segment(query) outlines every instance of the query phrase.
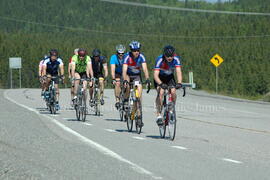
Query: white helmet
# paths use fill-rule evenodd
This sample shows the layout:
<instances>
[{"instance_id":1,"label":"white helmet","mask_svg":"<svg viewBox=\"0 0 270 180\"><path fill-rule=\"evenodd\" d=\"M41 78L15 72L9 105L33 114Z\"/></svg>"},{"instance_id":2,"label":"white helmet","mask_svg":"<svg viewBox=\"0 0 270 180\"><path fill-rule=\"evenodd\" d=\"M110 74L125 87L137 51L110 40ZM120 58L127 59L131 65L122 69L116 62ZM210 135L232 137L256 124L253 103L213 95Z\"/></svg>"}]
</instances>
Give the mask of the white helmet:
<instances>
[{"instance_id":1,"label":"white helmet","mask_svg":"<svg viewBox=\"0 0 270 180\"><path fill-rule=\"evenodd\" d=\"M124 45L120 44L116 46L116 49L117 53L124 53L126 49Z\"/></svg>"},{"instance_id":2,"label":"white helmet","mask_svg":"<svg viewBox=\"0 0 270 180\"><path fill-rule=\"evenodd\" d=\"M74 49L74 54L77 54L79 50L79 48L75 48L77 49Z\"/></svg>"}]
</instances>

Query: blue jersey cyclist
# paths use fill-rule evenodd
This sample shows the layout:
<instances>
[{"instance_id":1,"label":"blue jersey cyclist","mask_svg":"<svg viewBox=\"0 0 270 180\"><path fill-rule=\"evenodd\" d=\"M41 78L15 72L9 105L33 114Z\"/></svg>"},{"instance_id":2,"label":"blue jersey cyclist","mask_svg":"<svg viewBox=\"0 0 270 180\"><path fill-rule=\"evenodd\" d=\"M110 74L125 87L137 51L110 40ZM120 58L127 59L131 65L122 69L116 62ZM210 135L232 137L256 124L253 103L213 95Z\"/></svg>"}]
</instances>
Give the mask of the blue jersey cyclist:
<instances>
[{"instance_id":1,"label":"blue jersey cyclist","mask_svg":"<svg viewBox=\"0 0 270 180\"><path fill-rule=\"evenodd\" d=\"M175 54L175 48L170 45L166 45L163 50L163 54L161 55L156 59L154 71L154 84L157 90L158 94L156 99L157 117L156 121L158 125L162 124L161 108L162 108L161 104L162 102L164 91L168 86L175 86L171 90L173 101L174 103L176 100L176 90L177 88L181 88L182 84L182 77L181 66L180 57ZM174 75L176 72L177 82L175 79Z\"/></svg>"},{"instance_id":2,"label":"blue jersey cyclist","mask_svg":"<svg viewBox=\"0 0 270 180\"><path fill-rule=\"evenodd\" d=\"M115 107L118 109L120 106L120 102L119 104L120 98L119 100L120 94L121 89L120 82L122 75L122 67L124 60L123 55L124 57L125 49L126 49L124 45L120 44L116 46L116 54L112 55L110 59L110 63L111 71L112 82L115 88L114 89L116 101Z\"/></svg>"},{"instance_id":3,"label":"blue jersey cyclist","mask_svg":"<svg viewBox=\"0 0 270 180\"><path fill-rule=\"evenodd\" d=\"M131 52L126 53L124 57L123 71L122 73L124 81L124 84L127 89L125 97L126 101L127 100L129 96L129 87L128 82L134 82L137 86L139 94L139 96L141 99L142 91L141 69L143 69L144 74L146 81L147 86L150 86L149 74L148 72L146 60L145 56L140 52L141 44L137 41L132 41L129 45ZM144 126L143 125L142 121L138 121L141 123L140 126ZM138 118L140 118L140 114L139 113Z\"/></svg>"},{"instance_id":4,"label":"blue jersey cyclist","mask_svg":"<svg viewBox=\"0 0 270 180\"><path fill-rule=\"evenodd\" d=\"M43 65L43 73L42 73L45 77L46 78L45 83L45 87L47 91L49 86L52 77L58 77L60 74L60 78L64 79L64 67L62 59L58 57L58 52L56 49L52 49L51 51L50 49L50 56L45 59ZM59 97L59 87L58 89L59 79L57 78L52 80L56 81L55 82L56 94L56 104L57 104L56 108L59 109L59 103L58 105ZM59 71L60 68L60 73Z\"/></svg>"}]
</instances>

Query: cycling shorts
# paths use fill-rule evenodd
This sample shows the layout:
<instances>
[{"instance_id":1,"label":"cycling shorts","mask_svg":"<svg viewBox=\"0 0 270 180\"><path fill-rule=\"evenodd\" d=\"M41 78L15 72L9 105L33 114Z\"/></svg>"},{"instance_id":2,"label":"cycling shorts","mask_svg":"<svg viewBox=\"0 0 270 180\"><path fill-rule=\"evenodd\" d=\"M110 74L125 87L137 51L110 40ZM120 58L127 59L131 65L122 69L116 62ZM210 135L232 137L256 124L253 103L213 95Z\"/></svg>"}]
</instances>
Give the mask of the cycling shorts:
<instances>
[{"instance_id":1,"label":"cycling shorts","mask_svg":"<svg viewBox=\"0 0 270 180\"><path fill-rule=\"evenodd\" d=\"M53 80L55 84L59 84L59 79L58 75L54 75L47 73L47 77L48 76L47 78L55 77L58 77L56 78L51 79Z\"/></svg>"},{"instance_id":2,"label":"cycling shorts","mask_svg":"<svg viewBox=\"0 0 270 180\"><path fill-rule=\"evenodd\" d=\"M129 76L130 80L130 82L132 82L139 81L140 85L142 81L141 79L141 75L140 74L138 75L133 75Z\"/></svg>"},{"instance_id":3,"label":"cycling shorts","mask_svg":"<svg viewBox=\"0 0 270 180\"><path fill-rule=\"evenodd\" d=\"M121 80L122 74L116 73L115 73L115 78L120 78Z\"/></svg>"},{"instance_id":4,"label":"cycling shorts","mask_svg":"<svg viewBox=\"0 0 270 180\"><path fill-rule=\"evenodd\" d=\"M81 79L86 79L87 77L87 76L86 72L81 72L83 73L75 72L79 74Z\"/></svg>"},{"instance_id":5,"label":"cycling shorts","mask_svg":"<svg viewBox=\"0 0 270 180\"><path fill-rule=\"evenodd\" d=\"M173 74L168 76L160 75L159 76L159 77L162 82L163 83L168 85L169 86L175 86L176 84L175 79ZM156 89L158 85L154 79L154 85Z\"/></svg>"}]
</instances>

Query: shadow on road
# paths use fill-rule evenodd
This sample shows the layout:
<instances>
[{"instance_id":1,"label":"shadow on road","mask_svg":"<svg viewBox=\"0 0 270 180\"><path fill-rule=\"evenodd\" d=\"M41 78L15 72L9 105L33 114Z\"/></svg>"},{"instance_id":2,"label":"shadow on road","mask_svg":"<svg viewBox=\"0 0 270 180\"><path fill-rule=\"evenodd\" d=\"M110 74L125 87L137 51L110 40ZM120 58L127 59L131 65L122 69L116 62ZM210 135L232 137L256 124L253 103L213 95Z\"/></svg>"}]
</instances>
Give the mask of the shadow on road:
<instances>
[{"instance_id":1,"label":"shadow on road","mask_svg":"<svg viewBox=\"0 0 270 180\"><path fill-rule=\"evenodd\" d=\"M157 139L163 139L163 138L160 137L162 136L150 135L145 136L148 138ZM164 139L168 139L165 137Z\"/></svg>"},{"instance_id":2,"label":"shadow on road","mask_svg":"<svg viewBox=\"0 0 270 180\"><path fill-rule=\"evenodd\" d=\"M121 129L117 129L114 131L121 132L128 132L128 130Z\"/></svg>"},{"instance_id":3,"label":"shadow on road","mask_svg":"<svg viewBox=\"0 0 270 180\"><path fill-rule=\"evenodd\" d=\"M107 121L122 121L119 119L104 119Z\"/></svg>"},{"instance_id":4,"label":"shadow on road","mask_svg":"<svg viewBox=\"0 0 270 180\"><path fill-rule=\"evenodd\" d=\"M67 121L76 121L81 122L79 121L75 118L70 118L68 119L64 119Z\"/></svg>"},{"instance_id":5,"label":"shadow on road","mask_svg":"<svg viewBox=\"0 0 270 180\"><path fill-rule=\"evenodd\" d=\"M93 113L87 113L86 115L94 116L98 117L99 116ZM100 117L104 115L102 114L99 115Z\"/></svg>"}]
</instances>

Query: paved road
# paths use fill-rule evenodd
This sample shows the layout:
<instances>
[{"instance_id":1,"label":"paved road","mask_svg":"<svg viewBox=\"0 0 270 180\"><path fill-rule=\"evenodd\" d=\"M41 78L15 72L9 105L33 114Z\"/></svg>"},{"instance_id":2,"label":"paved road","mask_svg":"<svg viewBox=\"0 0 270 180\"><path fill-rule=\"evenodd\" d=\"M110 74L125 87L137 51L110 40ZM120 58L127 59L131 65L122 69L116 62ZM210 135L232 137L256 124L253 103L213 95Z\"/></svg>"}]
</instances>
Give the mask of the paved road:
<instances>
[{"instance_id":1,"label":"paved road","mask_svg":"<svg viewBox=\"0 0 270 180\"><path fill-rule=\"evenodd\" d=\"M44 108L44 103L40 97L40 90L34 89L18 89L16 90L0 90L0 179L133 179L162 179L166 180L191 179L269 179L270 173L270 104L257 102L247 101L219 96L210 95L206 93L197 91L189 91L185 99L179 96L177 108L178 125L176 138L173 142L167 139L160 139L158 129L155 123L154 106L154 100L156 93L152 90L150 94L144 94L143 105L145 125L142 134L128 133L125 123L119 121L118 113L114 108L114 99L112 90L106 90L105 104L102 111L103 116L99 117L94 116L90 110L85 123L76 121L74 110L69 109L69 90L61 90L61 111L56 115L50 115Z\"/></svg>"}]
</instances>

